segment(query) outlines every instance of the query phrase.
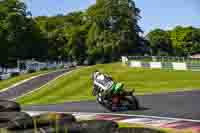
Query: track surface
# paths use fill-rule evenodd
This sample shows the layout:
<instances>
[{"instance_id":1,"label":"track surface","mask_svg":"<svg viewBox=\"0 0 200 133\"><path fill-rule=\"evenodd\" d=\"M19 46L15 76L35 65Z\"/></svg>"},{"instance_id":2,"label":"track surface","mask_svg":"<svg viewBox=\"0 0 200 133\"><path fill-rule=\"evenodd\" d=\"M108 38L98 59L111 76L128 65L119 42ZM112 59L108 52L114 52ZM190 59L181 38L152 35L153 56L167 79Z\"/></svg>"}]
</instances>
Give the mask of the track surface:
<instances>
[{"instance_id":1,"label":"track surface","mask_svg":"<svg viewBox=\"0 0 200 133\"><path fill-rule=\"evenodd\" d=\"M190 91L186 92L169 93L165 94L150 95L142 96L138 96L138 98L142 107L142 109L137 111L133 111L117 112L119 113L123 113L145 115L156 116L165 117L169 117L180 118L189 119L200 120L200 91ZM46 111L67 112L86 112L103 113L108 112L107 110L98 104L94 101L85 101L83 102L78 102L59 104L55 105L37 106L28 106L24 107L24 110L31 111Z\"/></svg>"},{"instance_id":2,"label":"track surface","mask_svg":"<svg viewBox=\"0 0 200 133\"><path fill-rule=\"evenodd\" d=\"M35 78L28 81L16 86L9 89L0 93L0 99L3 100L9 100L17 97L27 93L34 90L34 89L38 88L52 80L62 74L70 70L62 70L60 71L52 72Z\"/></svg>"}]
</instances>

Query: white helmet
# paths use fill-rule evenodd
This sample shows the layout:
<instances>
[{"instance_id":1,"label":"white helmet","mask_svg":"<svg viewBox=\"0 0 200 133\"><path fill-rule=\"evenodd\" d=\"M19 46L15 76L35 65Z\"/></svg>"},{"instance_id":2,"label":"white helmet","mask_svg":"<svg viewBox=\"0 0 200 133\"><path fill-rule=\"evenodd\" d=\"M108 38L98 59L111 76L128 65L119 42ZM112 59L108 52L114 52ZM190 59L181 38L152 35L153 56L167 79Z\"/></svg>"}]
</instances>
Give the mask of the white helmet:
<instances>
[{"instance_id":1,"label":"white helmet","mask_svg":"<svg viewBox=\"0 0 200 133\"><path fill-rule=\"evenodd\" d=\"M92 77L94 78L92 79L96 79L98 75L102 74L98 71L96 71L94 72Z\"/></svg>"}]
</instances>

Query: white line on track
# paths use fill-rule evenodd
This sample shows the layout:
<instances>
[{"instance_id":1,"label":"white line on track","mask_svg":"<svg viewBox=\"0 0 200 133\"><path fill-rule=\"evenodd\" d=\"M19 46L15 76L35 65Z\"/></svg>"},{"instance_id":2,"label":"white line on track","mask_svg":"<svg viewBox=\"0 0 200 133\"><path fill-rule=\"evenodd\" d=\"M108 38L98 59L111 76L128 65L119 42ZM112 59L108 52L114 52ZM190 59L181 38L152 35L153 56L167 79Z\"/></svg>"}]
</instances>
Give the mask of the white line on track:
<instances>
[{"instance_id":1,"label":"white line on track","mask_svg":"<svg viewBox=\"0 0 200 133\"><path fill-rule=\"evenodd\" d=\"M40 74L36 76L33 76L29 78L16 83L6 88L0 90L0 92L3 92L15 87L20 85L31 80L41 76L48 75L46 74L57 72L62 71L64 70L58 70L56 71L49 72L41 74Z\"/></svg>"},{"instance_id":2,"label":"white line on track","mask_svg":"<svg viewBox=\"0 0 200 133\"><path fill-rule=\"evenodd\" d=\"M35 78L39 77L43 75L46 75L44 74L39 74L41 75L31 77L29 78L16 83L8 87L1 90L0 91L1 92L3 92L15 87L22 84Z\"/></svg>"},{"instance_id":3,"label":"white line on track","mask_svg":"<svg viewBox=\"0 0 200 133\"><path fill-rule=\"evenodd\" d=\"M185 119L179 118L163 117L154 116L140 115L123 114L107 113L95 113L83 112L85 113L77 112L56 112L57 113L63 113L79 115L107 115L120 116L135 117L140 117L147 118L158 119L171 120L180 121L195 122L200 123L200 120ZM33 115L37 115L41 113L55 112L55 111L23 111L26 112L29 114Z\"/></svg>"},{"instance_id":4,"label":"white line on track","mask_svg":"<svg viewBox=\"0 0 200 133\"><path fill-rule=\"evenodd\" d=\"M14 101L18 99L19 98L23 97L30 94L39 90L45 86L52 83L54 81L72 72L73 71L75 70L70 70L72 71L66 72L63 74L59 76L45 84L38 88L31 91L27 93L23 94L22 95L15 98L11 99L10 100Z\"/></svg>"}]
</instances>

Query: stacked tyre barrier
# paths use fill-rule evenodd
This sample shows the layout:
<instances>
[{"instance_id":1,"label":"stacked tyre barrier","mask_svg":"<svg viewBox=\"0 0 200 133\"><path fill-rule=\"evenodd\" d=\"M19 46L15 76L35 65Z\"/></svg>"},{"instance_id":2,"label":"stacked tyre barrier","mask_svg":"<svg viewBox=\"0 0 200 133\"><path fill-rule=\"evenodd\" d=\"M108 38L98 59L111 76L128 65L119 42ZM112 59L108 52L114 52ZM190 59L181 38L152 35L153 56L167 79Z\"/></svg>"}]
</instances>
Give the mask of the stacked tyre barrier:
<instances>
[{"instance_id":1,"label":"stacked tyre barrier","mask_svg":"<svg viewBox=\"0 0 200 133\"><path fill-rule=\"evenodd\" d=\"M10 101L6 101L0 100L0 133L161 133L163 132L152 130L154 129L136 128L119 128L119 125L115 122L112 121L98 120L78 121L74 116L70 114L60 113L39 113L38 115L34 115L32 116L27 113L21 111L20 105L14 102Z\"/></svg>"}]
</instances>

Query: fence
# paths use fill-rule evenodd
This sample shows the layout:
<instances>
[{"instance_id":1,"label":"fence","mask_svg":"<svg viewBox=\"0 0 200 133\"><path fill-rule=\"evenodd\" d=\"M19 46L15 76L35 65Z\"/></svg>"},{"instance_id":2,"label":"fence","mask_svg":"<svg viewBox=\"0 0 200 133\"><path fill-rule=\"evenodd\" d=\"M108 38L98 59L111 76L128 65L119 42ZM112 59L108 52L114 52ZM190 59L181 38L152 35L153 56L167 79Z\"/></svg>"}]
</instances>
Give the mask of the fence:
<instances>
[{"instance_id":1,"label":"fence","mask_svg":"<svg viewBox=\"0 0 200 133\"><path fill-rule=\"evenodd\" d=\"M174 60L177 59L179 59L176 57L172 58L173 57L168 58L164 57L161 59L164 59L160 61L161 58L155 57L148 58L150 60L146 60L147 58L145 58L145 60L141 58L131 57L127 57L123 56L122 59L122 63L134 68L143 68L158 69L175 70L187 70L196 71L200 71L200 64L200 60L194 59L196 60L191 59L185 60L187 58L182 57L182 59L184 60L180 61L181 58L180 57L179 60ZM165 60L167 59L172 59L170 60ZM197 62L198 60L199 62Z\"/></svg>"},{"instance_id":2,"label":"fence","mask_svg":"<svg viewBox=\"0 0 200 133\"><path fill-rule=\"evenodd\" d=\"M166 56L128 56L128 58L127 56L128 60L140 61L147 62L153 61L154 62L179 62L194 63L199 63L200 65L200 58L183 57L182 57Z\"/></svg>"},{"instance_id":3,"label":"fence","mask_svg":"<svg viewBox=\"0 0 200 133\"><path fill-rule=\"evenodd\" d=\"M60 68L64 68L65 65L69 65L69 63L65 62L59 62L61 63L54 62L50 63L52 62L46 62L30 61L26 61L25 63L24 61L24 66L26 66L22 69L18 68L7 68L5 69L4 67L4 69L0 67L0 80L5 80L10 78L15 73L17 73L18 76L18 74L22 74L26 73L31 70L35 71L39 71L43 69L45 70L46 69L50 69L54 68L56 69ZM77 64L73 63L71 64L75 65Z\"/></svg>"}]
</instances>

